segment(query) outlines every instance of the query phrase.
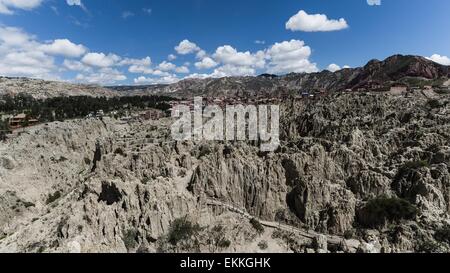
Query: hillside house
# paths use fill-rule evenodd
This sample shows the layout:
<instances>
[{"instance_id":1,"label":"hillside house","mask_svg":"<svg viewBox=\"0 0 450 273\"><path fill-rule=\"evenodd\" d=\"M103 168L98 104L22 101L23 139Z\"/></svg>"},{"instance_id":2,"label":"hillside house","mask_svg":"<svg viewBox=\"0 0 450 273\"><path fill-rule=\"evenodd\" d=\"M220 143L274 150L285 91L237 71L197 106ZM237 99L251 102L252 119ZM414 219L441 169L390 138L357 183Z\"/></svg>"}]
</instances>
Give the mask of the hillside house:
<instances>
[{"instance_id":1,"label":"hillside house","mask_svg":"<svg viewBox=\"0 0 450 273\"><path fill-rule=\"evenodd\" d=\"M400 95L404 94L408 92L408 86L403 84L394 84L396 85L392 85L389 92L394 95Z\"/></svg>"},{"instance_id":2,"label":"hillside house","mask_svg":"<svg viewBox=\"0 0 450 273\"><path fill-rule=\"evenodd\" d=\"M9 124L12 129L14 129L22 127L23 124L26 123L26 118L27 118L26 114L22 113L15 116L10 119Z\"/></svg>"}]
</instances>

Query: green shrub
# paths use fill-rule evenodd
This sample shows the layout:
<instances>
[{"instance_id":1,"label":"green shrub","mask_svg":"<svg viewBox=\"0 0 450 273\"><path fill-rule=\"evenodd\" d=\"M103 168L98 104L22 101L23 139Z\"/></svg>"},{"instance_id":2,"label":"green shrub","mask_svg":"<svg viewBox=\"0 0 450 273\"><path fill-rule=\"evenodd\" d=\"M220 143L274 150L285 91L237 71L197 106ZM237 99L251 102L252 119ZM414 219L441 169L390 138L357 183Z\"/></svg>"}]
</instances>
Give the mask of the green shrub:
<instances>
[{"instance_id":1,"label":"green shrub","mask_svg":"<svg viewBox=\"0 0 450 273\"><path fill-rule=\"evenodd\" d=\"M416 247L416 251L419 253L438 253L440 248L439 244L436 244L438 243L431 241L427 240L422 242Z\"/></svg>"},{"instance_id":2,"label":"green shrub","mask_svg":"<svg viewBox=\"0 0 450 273\"><path fill-rule=\"evenodd\" d=\"M396 176L395 181L397 181L401 179L403 177L408 174L413 170L417 170L424 167L430 167L430 165L427 161L421 160L417 160L419 161L413 161L407 162L402 166L400 167Z\"/></svg>"},{"instance_id":3,"label":"green shrub","mask_svg":"<svg viewBox=\"0 0 450 273\"><path fill-rule=\"evenodd\" d=\"M231 243L231 241L227 239L224 239L220 240L217 244L219 248L223 248L225 249L230 247Z\"/></svg>"},{"instance_id":4,"label":"green shrub","mask_svg":"<svg viewBox=\"0 0 450 273\"><path fill-rule=\"evenodd\" d=\"M231 243L232 242L225 237L226 233L225 227L222 225L215 225L208 233L207 239L206 241L210 248L212 253L215 253L221 249L226 249L230 247Z\"/></svg>"},{"instance_id":5,"label":"green shrub","mask_svg":"<svg viewBox=\"0 0 450 273\"><path fill-rule=\"evenodd\" d=\"M179 218L181 219L177 219L172 223L168 236L168 242L174 246L176 246L179 242L187 240L198 233L201 229L199 225L198 224L194 224L191 222L186 218Z\"/></svg>"},{"instance_id":6,"label":"green shrub","mask_svg":"<svg viewBox=\"0 0 450 273\"><path fill-rule=\"evenodd\" d=\"M448 243L450 244L450 225L446 225L436 230L434 237L437 241Z\"/></svg>"},{"instance_id":7,"label":"green shrub","mask_svg":"<svg viewBox=\"0 0 450 273\"><path fill-rule=\"evenodd\" d=\"M124 152L122 148L117 148L114 152L114 154L124 156Z\"/></svg>"},{"instance_id":8,"label":"green shrub","mask_svg":"<svg viewBox=\"0 0 450 273\"><path fill-rule=\"evenodd\" d=\"M126 248L128 249L126 250L131 250L135 248L137 245L137 241L138 231L135 229L130 229L123 233L123 238L122 238Z\"/></svg>"},{"instance_id":9,"label":"green shrub","mask_svg":"<svg viewBox=\"0 0 450 273\"><path fill-rule=\"evenodd\" d=\"M403 165L401 169L405 169L409 170L414 169L419 169L425 167L429 167L429 163L427 161L421 160L419 161L414 161L408 162Z\"/></svg>"},{"instance_id":10,"label":"green shrub","mask_svg":"<svg viewBox=\"0 0 450 273\"><path fill-rule=\"evenodd\" d=\"M34 203L25 201L26 202L23 202L24 207L26 208L35 207L35 204Z\"/></svg>"},{"instance_id":11,"label":"green shrub","mask_svg":"<svg viewBox=\"0 0 450 273\"><path fill-rule=\"evenodd\" d=\"M264 233L264 229L265 230L263 226L257 219L254 218L250 220L250 223L255 230L260 234Z\"/></svg>"},{"instance_id":12,"label":"green shrub","mask_svg":"<svg viewBox=\"0 0 450 273\"><path fill-rule=\"evenodd\" d=\"M266 250L268 247L268 243L266 241L262 241L258 243L258 247L262 250Z\"/></svg>"},{"instance_id":13,"label":"green shrub","mask_svg":"<svg viewBox=\"0 0 450 273\"><path fill-rule=\"evenodd\" d=\"M402 220L410 220L415 218L417 214L417 208L406 200L398 198L380 197L369 201L358 213L358 221L363 227L370 228L375 228L380 227L388 223L394 222L398 222Z\"/></svg>"},{"instance_id":14,"label":"green shrub","mask_svg":"<svg viewBox=\"0 0 450 273\"><path fill-rule=\"evenodd\" d=\"M431 109L435 109L441 107L440 101L436 99L431 99L433 100L429 100L427 103L427 104Z\"/></svg>"},{"instance_id":15,"label":"green shrub","mask_svg":"<svg viewBox=\"0 0 450 273\"><path fill-rule=\"evenodd\" d=\"M48 205L54 202L60 198L61 198L61 193L60 191L56 191L54 194L50 194L47 199L46 202L47 206Z\"/></svg>"}]
</instances>

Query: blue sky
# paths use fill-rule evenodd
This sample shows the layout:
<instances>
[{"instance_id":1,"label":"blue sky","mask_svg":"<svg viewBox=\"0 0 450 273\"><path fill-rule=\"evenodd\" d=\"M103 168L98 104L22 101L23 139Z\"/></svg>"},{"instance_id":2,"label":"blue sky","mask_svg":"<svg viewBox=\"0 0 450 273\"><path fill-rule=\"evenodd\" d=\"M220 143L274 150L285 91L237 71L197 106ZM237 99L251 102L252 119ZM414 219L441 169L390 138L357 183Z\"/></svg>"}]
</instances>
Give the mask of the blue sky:
<instances>
[{"instance_id":1,"label":"blue sky","mask_svg":"<svg viewBox=\"0 0 450 273\"><path fill-rule=\"evenodd\" d=\"M0 0L0 75L21 76L101 84L144 84L169 83L191 77L216 77L260 74L265 73L283 74L291 72L313 72L328 69L334 71L346 66L354 67L363 65L372 58L382 59L396 53L421 55L450 66L450 24L450 1L444 0L284 0L168 0L164 1L134 0Z\"/></svg>"}]
</instances>

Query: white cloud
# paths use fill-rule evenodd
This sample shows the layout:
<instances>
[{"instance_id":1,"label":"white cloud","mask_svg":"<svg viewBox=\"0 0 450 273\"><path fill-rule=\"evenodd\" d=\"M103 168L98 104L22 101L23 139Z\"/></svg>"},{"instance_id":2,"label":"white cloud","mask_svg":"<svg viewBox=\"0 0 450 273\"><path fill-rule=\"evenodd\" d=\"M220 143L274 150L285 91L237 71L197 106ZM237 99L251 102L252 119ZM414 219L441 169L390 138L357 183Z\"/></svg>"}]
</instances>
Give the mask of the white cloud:
<instances>
[{"instance_id":1,"label":"white cloud","mask_svg":"<svg viewBox=\"0 0 450 273\"><path fill-rule=\"evenodd\" d=\"M433 54L432 56L427 58L428 59L442 65L450 66L450 58L446 56L442 56L438 54Z\"/></svg>"},{"instance_id":2,"label":"white cloud","mask_svg":"<svg viewBox=\"0 0 450 273\"><path fill-rule=\"evenodd\" d=\"M69 60L65 59L63 62L63 66L68 69L74 71L79 71L88 72L92 71L92 68L88 66L87 66L82 63L78 61L73 60Z\"/></svg>"},{"instance_id":3,"label":"white cloud","mask_svg":"<svg viewBox=\"0 0 450 273\"><path fill-rule=\"evenodd\" d=\"M0 74L6 76L22 76L38 78L51 79L57 78L55 74L57 68L54 62L54 58L44 52L39 48L43 45L37 41L34 36L29 34L18 28L4 26L0 26Z\"/></svg>"},{"instance_id":4,"label":"white cloud","mask_svg":"<svg viewBox=\"0 0 450 273\"><path fill-rule=\"evenodd\" d=\"M192 74L191 74L185 77L184 79L204 79L209 78L212 76L209 74L204 74L194 73Z\"/></svg>"},{"instance_id":5,"label":"white cloud","mask_svg":"<svg viewBox=\"0 0 450 273\"><path fill-rule=\"evenodd\" d=\"M77 6L84 10L86 13L87 11L87 9L81 0L66 0L66 3L70 6Z\"/></svg>"},{"instance_id":6,"label":"white cloud","mask_svg":"<svg viewBox=\"0 0 450 273\"><path fill-rule=\"evenodd\" d=\"M166 77L171 75L170 73L166 71L162 71L158 69L154 70L153 71L151 74L155 76L162 77Z\"/></svg>"},{"instance_id":7,"label":"white cloud","mask_svg":"<svg viewBox=\"0 0 450 273\"><path fill-rule=\"evenodd\" d=\"M268 57L270 60L269 66L267 70L268 73L279 74L294 72L298 73L302 73L304 72L309 73L318 71L317 65L310 62L309 58L311 54L311 50L309 46L306 46L303 41L295 40L287 41L275 44L267 50Z\"/></svg>"},{"instance_id":8,"label":"white cloud","mask_svg":"<svg viewBox=\"0 0 450 273\"><path fill-rule=\"evenodd\" d=\"M149 67L145 66L135 65L131 65L128 70L130 73L141 74L151 74L155 71Z\"/></svg>"},{"instance_id":9,"label":"white cloud","mask_svg":"<svg viewBox=\"0 0 450 273\"><path fill-rule=\"evenodd\" d=\"M177 73L184 74L190 73L190 72L189 68L185 66L180 66L182 67L176 67L174 71Z\"/></svg>"},{"instance_id":10,"label":"white cloud","mask_svg":"<svg viewBox=\"0 0 450 273\"><path fill-rule=\"evenodd\" d=\"M327 67L326 71L327 70L331 72L335 72L341 70L341 67L339 65L335 64L331 64Z\"/></svg>"},{"instance_id":11,"label":"white cloud","mask_svg":"<svg viewBox=\"0 0 450 273\"><path fill-rule=\"evenodd\" d=\"M127 79L127 77L121 73L121 72L115 69L109 68L103 68L98 71L93 73L87 74L78 74L76 78L77 81L93 84L113 84L117 82L123 81Z\"/></svg>"},{"instance_id":12,"label":"white cloud","mask_svg":"<svg viewBox=\"0 0 450 273\"><path fill-rule=\"evenodd\" d=\"M265 55L263 51L258 51L257 53L253 54L248 51L246 52L239 52L234 48L228 45L226 45L218 48L213 56L216 60L222 63L237 66L246 66L260 68L264 67L265 63Z\"/></svg>"},{"instance_id":13,"label":"white cloud","mask_svg":"<svg viewBox=\"0 0 450 273\"><path fill-rule=\"evenodd\" d=\"M380 6L381 4L381 0L367 0L368 5L373 6Z\"/></svg>"},{"instance_id":14,"label":"white cloud","mask_svg":"<svg viewBox=\"0 0 450 273\"><path fill-rule=\"evenodd\" d=\"M174 75L170 75L168 76L167 76L159 78L147 78L143 76L141 76L137 78L134 79L134 83L137 84L169 84L174 83L179 81L180 79Z\"/></svg>"},{"instance_id":15,"label":"white cloud","mask_svg":"<svg viewBox=\"0 0 450 273\"><path fill-rule=\"evenodd\" d=\"M117 64L120 66L130 65L145 66L150 66L152 63L151 59L148 55L146 58L140 59L126 58L122 60Z\"/></svg>"},{"instance_id":16,"label":"white cloud","mask_svg":"<svg viewBox=\"0 0 450 273\"><path fill-rule=\"evenodd\" d=\"M305 11L301 10L297 14L290 18L286 25L286 29L294 31L317 32L331 31L335 31L344 29L348 28L348 24L344 18L337 20L328 19L327 15L321 14L317 14L311 15L306 13Z\"/></svg>"},{"instance_id":17,"label":"white cloud","mask_svg":"<svg viewBox=\"0 0 450 273\"><path fill-rule=\"evenodd\" d=\"M2 43L2 47L13 47L22 48L26 47L35 48L35 46L39 44L34 40L35 37L24 32L22 29L13 27L6 27L0 26L0 42Z\"/></svg>"},{"instance_id":18,"label":"white cloud","mask_svg":"<svg viewBox=\"0 0 450 273\"><path fill-rule=\"evenodd\" d=\"M196 55L197 60L198 59L202 59L206 57L207 55L207 53L203 50L199 50Z\"/></svg>"},{"instance_id":19,"label":"white cloud","mask_svg":"<svg viewBox=\"0 0 450 273\"><path fill-rule=\"evenodd\" d=\"M51 55L59 55L67 57L73 57L73 58L82 56L86 51L87 50L84 46L80 44L78 45L71 42L70 40L66 39L58 39L53 41L53 43L44 45L41 46L41 50Z\"/></svg>"},{"instance_id":20,"label":"white cloud","mask_svg":"<svg viewBox=\"0 0 450 273\"><path fill-rule=\"evenodd\" d=\"M127 19L134 16L135 14L133 12L129 11L124 11L121 16L123 19Z\"/></svg>"},{"instance_id":21,"label":"white cloud","mask_svg":"<svg viewBox=\"0 0 450 273\"><path fill-rule=\"evenodd\" d=\"M168 59L169 61L173 61L177 59L177 56L173 54L169 54L171 55L168 55Z\"/></svg>"},{"instance_id":22,"label":"white cloud","mask_svg":"<svg viewBox=\"0 0 450 273\"><path fill-rule=\"evenodd\" d=\"M104 68L113 66L117 64L121 59L120 57L114 54L110 54L106 55L103 53L88 53L82 58L82 62L90 66L99 67Z\"/></svg>"},{"instance_id":23,"label":"white cloud","mask_svg":"<svg viewBox=\"0 0 450 273\"><path fill-rule=\"evenodd\" d=\"M163 71L170 71L176 69L176 65L172 63L165 61L164 61L158 65L158 69L159 69Z\"/></svg>"},{"instance_id":24,"label":"white cloud","mask_svg":"<svg viewBox=\"0 0 450 273\"><path fill-rule=\"evenodd\" d=\"M179 45L175 47L176 52L181 55L185 55L193 53L201 50L196 44L191 42L188 40L182 40Z\"/></svg>"},{"instance_id":25,"label":"white cloud","mask_svg":"<svg viewBox=\"0 0 450 273\"><path fill-rule=\"evenodd\" d=\"M264 45L266 44L266 41L262 40L255 40L254 42L255 44Z\"/></svg>"},{"instance_id":26,"label":"white cloud","mask_svg":"<svg viewBox=\"0 0 450 273\"><path fill-rule=\"evenodd\" d=\"M189 68L186 66L182 66L178 67L174 64L170 62L164 61L163 62L159 64L156 68L157 70L155 70L152 74L156 75L155 74L155 72L159 70L163 72L174 71L174 72L184 74L189 73Z\"/></svg>"},{"instance_id":27,"label":"white cloud","mask_svg":"<svg viewBox=\"0 0 450 273\"><path fill-rule=\"evenodd\" d=\"M235 66L230 64L226 64L214 70L214 71L211 75L211 77L216 78L224 77L239 76L253 76L256 74L256 70L254 68L247 66Z\"/></svg>"},{"instance_id":28,"label":"white cloud","mask_svg":"<svg viewBox=\"0 0 450 273\"><path fill-rule=\"evenodd\" d=\"M44 1L42 0L0 0L0 14L9 14L9 15L14 13L13 9L31 10L39 6Z\"/></svg>"},{"instance_id":29,"label":"white cloud","mask_svg":"<svg viewBox=\"0 0 450 273\"><path fill-rule=\"evenodd\" d=\"M210 69L217 66L219 64L209 57L205 57L204 59L199 62L197 62L195 63L195 67L198 69Z\"/></svg>"}]
</instances>

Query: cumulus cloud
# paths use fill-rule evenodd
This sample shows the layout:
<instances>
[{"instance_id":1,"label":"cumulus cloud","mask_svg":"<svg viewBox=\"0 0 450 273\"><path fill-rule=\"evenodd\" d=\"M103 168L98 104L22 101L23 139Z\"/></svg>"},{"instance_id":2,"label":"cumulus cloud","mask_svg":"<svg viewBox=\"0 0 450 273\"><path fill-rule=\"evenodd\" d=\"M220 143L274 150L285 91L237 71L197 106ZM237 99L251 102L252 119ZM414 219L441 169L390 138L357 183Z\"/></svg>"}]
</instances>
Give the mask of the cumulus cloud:
<instances>
[{"instance_id":1,"label":"cumulus cloud","mask_svg":"<svg viewBox=\"0 0 450 273\"><path fill-rule=\"evenodd\" d=\"M165 61L164 61L158 65L158 69L162 70L163 71L170 71L175 69L176 67L176 65L172 63Z\"/></svg>"},{"instance_id":2,"label":"cumulus cloud","mask_svg":"<svg viewBox=\"0 0 450 273\"><path fill-rule=\"evenodd\" d=\"M85 64L91 66L104 68L113 66L117 64L121 59L120 57L114 54L109 53L111 54L106 55L103 53L88 53L83 57L81 61Z\"/></svg>"},{"instance_id":3,"label":"cumulus cloud","mask_svg":"<svg viewBox=\"0 0 450 273\"><path fill-rule=\"evenodd\" d=\"M67 69L72 71L76 71L91 72L92 70L92 68L88 66L87 66L79 61L73 60L69 60L65 59L63 62L63 66Z\"/></svg>"},{"instance_id":4,"label":"cumulus cloud","mask_svg":"<svg viewBox=\"0 0 450 273\"><path fill-rule=\"evenodd\" d=\"M331 72L335 72L341 70L341 67L339 65L335 64L331 64L327 67L326 71L327 70Z\"/></svg>"},{"instance_id":5,"label":"cumulus cloud","mask_svg":"<svg viewBox=\"0 0 450 273\"><path fill-rule=\"evenodd\" d=\"M9 14L9 15L14 13L14 9L30 10L35 8L39 6L44 1L42 0L0 0L0 14Z\"/></svg>"},{"instance_id":6,"label":"cumulus cloud","mask_svg":"<svg viewBox=\"0 0 450 273\"><path fill-rule=\"evenodd\" d=\"M120 66L130 65L145 66L150 66L152 63L152 61L150 57L148 56L142 59L126 58L122 60L117 64Z\"/></svg>"},{"instance_id":7,"label":"cumulus cloud","mask_svg":"<svg viewBox=\"0 0 450 273\"><path fill-rule=\"evenodd\" d=\"M80 8L85 12L89 14L91 13L89 11L83 3L82 0L66 0L66 3L70 6L76 6Z\"/></svg>"},{"instance_id":8,"label":"cumulus cloud","mask_svg":"<svg viewBox=\"0 0 450 273\"><path fill-rule=\"evenodd\" d=\"M168 55L168 59L169 61L173 61L177 59L177 56L173 54L169 54L171 55Z\"/></svg>"},{"instance_id":9,"label":"cumulus cloud","mask_svg":"<svg viewBox=\"0 0 450 273\"><path fill-rule=\"evenodd\" d=\"M186 39L186 40L181 41L178 46L175 47L176 52L181 55L185 55L190 54L197 52L201 50L196 44Z\"/></svg>"},{"instance_id":10,"label":"cumulus cloud","mask_svg":"<svg viewBox=\"0 0 450 273\"><path fill-rule=\"evenodd\" d=\"M114 84L114 83L126 80L127 78L124 74L119 71L115 69L109 68L103 68L98 71L92 73L86 74L79 74L76 76L76 80L82 82L93 84Z\"/></svg>"},{"instance_id":11,"label":"cumulus cloud","mask_svg":"<svg viewBox=\"0 0 450 273\"><path fill-rule=\"evenodd\" d=\"M25 76L30 77L52 79L56 78L55 74L56 66L54 63L54 58L41 50L40 47L43 45L37 41L34 36L29 34L18 28L4 26L0 26L0 74L6 76Z\"/></svg>"},{"instance_id":12,"label":"cumulus cloud","mask_svg":"<svg viewBox=\"0 0 450 273\"><path fill-rule=\"evenodd\" d=\"M174 71L177 73L184 74L190 73L190 71L188 67L186 66L179 66L181 67L176 67Z\"/></svg>"},{"instance_id":13,"label":"cumulus cloud","mask_svg":"<svg viewBox=\"0 0 450 273\"><path fill-rule=\"evenodd\" d=\"M73 58L82 56L88 50L83 45L79 44L78 45L71 42L70 40L66 39L58 39L53 41L53 43L44 45L41 46L41 50L51 55L59 55L67 57L73 57Z\"/></svg>"},{"instance_id":14,"label":"cumulus cloud","mask_svg":"<svg viewBox=\"0 0 450 273\"><path fill-rule=\"evenodd\" d=\"M166 76L158 78L149 78L142 76L139 77L134 79L134 83L137 84L169 84L174 83L180 80L179 78L174 75L168 75L170 76Z\"/></svg>"},{"instance_id":15,"label":"cumulus cloud","mask_svg":"<svg viewBox=\"0 0 450 273\"><path fill-rule=\"evenodd\" d=\"M205 57L204 59L199 62L197 62L195 63L195 67L198 69L210 69L217 66L219 64L209 57Z\"/></svg>"},{"instance_id":16,"label":"cumulus cloud","mask_svg":"<svg viewBox=\"0 0 450 273\"><path fill-rule=\"evenodd\" d=\"M446 56L442 56L438 54L433 54L432 56L427 58L428 59L442 65L450 66L450 58Z\"/></svg>"},{"instance_id":17,"label":"cumulus cloud","mask_svg":"<svg viewBox=\"0 0 450 273\"><path fill-rule=\"evenodd\" d=\"M213 56L216 60L224 64L232 65L237 66L248 66L253 67L260 68L264 67L265 63L265 55L263 51L259 51L253 54L248 51L244 52L238 52L236 49L229 45L225 45L218 48L217 49Z\"/></svg>"},{"instance_id":18,"label":"cumulus cloud","mask_svg":"<svg viewBox=\"0 0 450 273\"><path fill-rule=\"evenodd\" d=\"M381 0L367 0L368 5L373 6L380 6L381 4Z\"/></svg>"},{"instance_id":19,"label":"cumulus cloud","mask_svg":"<svg viewBox=\"0 0 450 273\"><path fill-rule=\"evenodd\" d=\"M348 24L344 18L338 19L340 20L328 19L327 15L321 14L307 14L304 10L300 10L296 15L292 16L286 24L286 29L293 31L316 32L336 31L348 28Z\"/></svg>"},{"instance_id":20,"label":"cumulus cloud","mask_svg":"<svg viewBox=\"0 0 450 273\"><path fill-rule=\"evenodd\" d=\"M207 53L203 50L199 50L196 55L197 60L198 59L202 59L206 57L207 55Z\"/></svg>"},{"instance_id":21,"label":"cumulus cloud","mask_svg":"<svg viewBox=\"0 0 450 273\"><path fill-rule=\"evenodd\" d=\"M307 72L305 73L317 72L318 70L316 63L311 63L309 59L311 55L311 50L309 46L306 46L304 42L299 40L292 40L290 41L286 41L279 43L274 44L271 48L268 49L267 53L270 60L269 66L267 72L275 74L281 74L293 72L300 73Z\"/></svg>"}]
</instances>

